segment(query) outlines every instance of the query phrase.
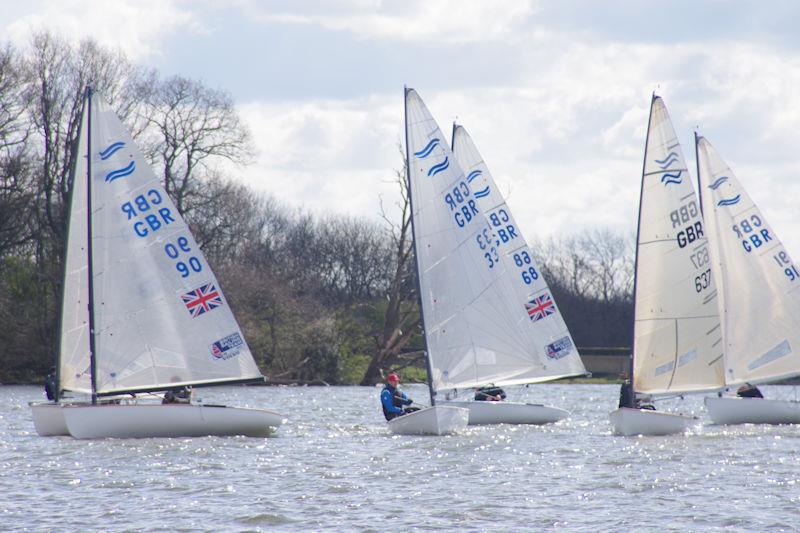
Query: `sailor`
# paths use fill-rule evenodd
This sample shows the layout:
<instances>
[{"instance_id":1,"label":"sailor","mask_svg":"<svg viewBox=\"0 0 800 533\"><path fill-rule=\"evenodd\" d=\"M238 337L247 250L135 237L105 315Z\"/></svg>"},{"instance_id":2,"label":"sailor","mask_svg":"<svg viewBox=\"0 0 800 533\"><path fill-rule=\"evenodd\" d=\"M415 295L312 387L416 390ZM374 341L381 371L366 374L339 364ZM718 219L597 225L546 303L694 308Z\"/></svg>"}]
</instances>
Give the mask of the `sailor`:
<instances>
[{"instance_id":1,"label":"sailor","mask_svg":"<svg viewBox=\"0 0 800 533\"><path fill-rule=\"evenodd\" d=\"M404 409L403 406L412 404L412 400L406 396L406 394L398 390L400 378L396 373L390 373L387 377L387 383L382 390L380 398L385 418L388 421L417 409L410 408Z\"/></svg>"},{"instance_id":2,"label":"sailor","mask_svg":"<svg viewBox=\"0 0 800 533\"><path fill-rule=\"evenodd\" d=\"M749 398L763 398L763 395L759 389L755 386L749 383L746 383L739 388L736 393L738 397Z\"/></svg>"},{"instance_id":3,"label":"sailor","mask_svg":"<svg viewBox=\"0 0 800 533\"><path fill-rule=\"evenodd\" d=\"M162 402L162 404L179 403L190 403L191 397L191 389L185 386L172 389L165 392Z\"/></svg>"},{"instance_id":4,"label":"sailor","mask_svg":"<svg viewBox=\"0 0 800 533\"><path fill-rule=\"evenodd\" d=\"M477 389L474 399L477 401L502 401L507 397L505 392L499 387L492 385L489 386L481 387Z\"/></svg>"},{"instance_id":5,"label":"sailor","mask_svg":"<svg viewBox=\"0 0 800 533\"><path fill-rule=\"evenodd\" d=\"M55 373L55 367L51 367L50 372L46 377L44 385L45 393L48 400L53 401L56 399L56 391L57 389Z\"/></svg>"},{"instance_id":6,"label":"sailor","mask_svg":"<svg viewBox=\"0 0 800 533\"><path fill-rule=\"evenodd\" d=\"M620 393L619 403L618 407L621 408L625 407L632 408L638 408L639 406L635 396L630 380L624 380L621 386Z\"/></svg>"}]
</instances>

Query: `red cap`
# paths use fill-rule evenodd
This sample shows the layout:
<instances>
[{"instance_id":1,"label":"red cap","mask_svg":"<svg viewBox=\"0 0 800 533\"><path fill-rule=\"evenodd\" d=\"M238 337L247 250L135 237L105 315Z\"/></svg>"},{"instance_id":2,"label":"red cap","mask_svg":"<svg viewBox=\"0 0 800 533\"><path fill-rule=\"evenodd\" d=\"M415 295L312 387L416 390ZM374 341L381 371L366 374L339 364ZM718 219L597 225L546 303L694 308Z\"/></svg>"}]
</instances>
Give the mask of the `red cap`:
<instances>
[{"instance_id":1,"label":"red cap","mask_svg":"<svg viewBox=\"0 0 800 533\"><path fill-rule=\"evenodd\" d=\"M400 379L399 377L395 372L391 373L387 376L387 381L400 381Z\"/></svg>"}]
</instances>

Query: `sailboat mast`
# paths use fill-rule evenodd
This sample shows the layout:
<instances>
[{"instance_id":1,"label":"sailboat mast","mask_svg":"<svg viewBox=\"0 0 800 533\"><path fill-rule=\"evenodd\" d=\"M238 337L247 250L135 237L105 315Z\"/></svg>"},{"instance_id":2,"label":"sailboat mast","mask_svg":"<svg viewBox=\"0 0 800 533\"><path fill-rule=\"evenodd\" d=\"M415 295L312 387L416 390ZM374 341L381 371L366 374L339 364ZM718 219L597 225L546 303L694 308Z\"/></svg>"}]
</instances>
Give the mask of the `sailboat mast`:
<instances>
[{"instance_id":1,"label":"sailboat mast","mask_svg":"<svg viewBox=\"0 0 800 533\"><path fill-rule=\"evenodd\" d=\"M699 155L698 150L699 137L696 131L694 132L695 148L696 172L698 199L700 208L701 218L704 214L703 212L702 195L702 189L700 179ZM705 222L703 219L703 224L705 227Z\"/></svg>"},{"instance_id":2,"label":"sailboat mast","mask_svg":"<svg viewBox=\"0 0 800 533\"><path fill-rule=\"evenodd\" d=\"M92 238L92 175L91 171L92 137L91 133L92 119L92 88L88 86L86 91L87 119L87 172L86 176L87 184L87 249L88 271L88 294L89 316L89 350L92 396L92 403L97 404L97 379L95 333L94 298L93 283L93 261Z\"/></svg>"},{"instance_id":3,"label":"sailboat mast","mask_svg":"<svg viewBox=\"0 0 800 533\"><path fill-rule=\"evenodd\" d=\"M631 353L629 361L631 389L635 396L634 371L634 356L636 340L636 304L638 277L639 248L642 214L642 205L647 158L650 131L652 118L653 106L657 97L653 92L651 99L651 104L648 119L648 124L646 134L641 183L640 188L639 211L637 221L634 273L634 283L633 294L634 302L632 328L632 342Z\"/></svg>"},{"instance_id":4,"label":"sailboat mast","mask_svg":"<svg viewBox=\"0 0 800 533\"><path fill-rule=\"evenodd\" d=\"M409 89L404 85L405 136L406 152L406 182L410 211L415 270L417 282L417 300L423 332L423 349L425 357L427 372L427 382L429 390L431 405L435 405L435 393L432 383L432 369L428 352L427 336L427 332L422 302L419 269L419 263L417 249L417 242L415 230L414 217L413 197L411 185L410 150L408 130L408 114L407 97Z\"/></svg>"}]
</instances>

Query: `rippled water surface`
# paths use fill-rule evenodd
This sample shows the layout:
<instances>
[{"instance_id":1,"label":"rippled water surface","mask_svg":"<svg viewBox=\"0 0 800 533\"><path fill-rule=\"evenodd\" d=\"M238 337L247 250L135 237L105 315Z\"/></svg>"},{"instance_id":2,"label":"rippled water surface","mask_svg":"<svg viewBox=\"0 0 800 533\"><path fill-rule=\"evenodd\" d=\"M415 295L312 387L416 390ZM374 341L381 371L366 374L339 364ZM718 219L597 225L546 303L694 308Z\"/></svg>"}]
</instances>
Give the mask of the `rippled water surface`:
<instances>
[{"instance_id":1,"label":"rippled water surface","mask_svg":"<svg viewBox=\"0 0 800 533\"><path fill-rule=\"evenodd\" d=\"M27 401L42 399L40 387L0 387L0 531L252 531L275 530L381 531L428 530L510 531L555 529L585 531L705 530L762 531L799 530L800 522L800 426L704 426L685 436L624 438L611 436L607 413L616 407L617 385L537 385L512 391L514 399L547 403L571 410L571 418L550 426L470 426L464 435L443 437L404 437L388 435L378 403L378 389L359 387L266 387L203 389L203 401L276 409L289 419L273 438L209 438L77 441L69 437L43 438L35 434ZM700 397L667 402L667 407L704 415ZM767 397L793 397L791 387L764 387ZM413 384L404 388L415 400L427 399L427 388Z\"/></svg>"}]
</instances>

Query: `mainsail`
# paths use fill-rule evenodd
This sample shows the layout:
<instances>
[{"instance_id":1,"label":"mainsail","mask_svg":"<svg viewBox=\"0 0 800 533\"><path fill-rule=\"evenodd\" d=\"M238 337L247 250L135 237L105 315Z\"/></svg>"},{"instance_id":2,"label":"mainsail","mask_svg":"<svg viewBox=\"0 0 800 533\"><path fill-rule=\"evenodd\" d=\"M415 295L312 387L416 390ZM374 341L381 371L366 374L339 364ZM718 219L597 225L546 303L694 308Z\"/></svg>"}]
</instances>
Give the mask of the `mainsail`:
<instances>
[{"instance_id":1,"label":"mainsail","mask_svg":"<svg viewBox=\"0 0 800 533\"><path fill-rule=\"evenodd\" d=\"M654 95L652 100L642 176L636 266L633 365L633 385L637 393L652 394L713 390L724 386L721 335L717 305L717 292L711 272L710 257L700 209L679 142L662 99Z\"/></svg>"},{"instance_id":2,"label":"mainsail","mask_svg":"<svg viewBox=\"0 0 800 533\"><path fill-rule=\"evenodd\" d=\"M94 326L95 392L100 395L141 390L155 390L182 385L197 385L259 379L261 375L217 281L188 227L131 137L111 108L96 95L89 98L90 119L91 243ZM79 232L86 232L86 224L77 222L78 214L72 213L70 229L70 268L80 273L79 259L72 260L72 249L80 244ZM73 335L79 352L85 349L85 326ZM75 205L84 185L78 185L73 197L73 210L85 209L85 205ZM70 322L83 323L84 313L80 310ZM78 283L77 293L84 299L83 288ZM76 313L65 304L65 315ZM85 178L76 173L76 185ZM67 300L73 306L74 297Z\"/></svg>"},{"instance_id":3,"label":"mainsail","mask_svg":"<svg viewBox=\"0 0 800 533\"><path fill-rule=\"evenodd\" d=\"M520 364L520 370L531 372L541 372L540 379L580 375L587 373L578 351L544 277L533 259L533 255L512 214L511 210L497 187L487 166L465 128L454 123L452 149L455 158L466 175L466 180L480 209L484 214L490 230L493 235L498 254L502 256L505 266L504 275L513 279L516 296L515 301L528 309L530 320L524 321L521 327L529 338L528 345L539 349L538 357L523 359L515 356L508 364ZM539 361L546 361L546 369ZM502 380L494 380L498 385Z\"/></svg>"},{"instance_id":4,"label":"mainsail","mask_svg":"<svg viewBox=\"0 0 800 533\"><path fill-rule=\"evenodd\" d=\"M702 205L713 261L712 270L720 288L720 309L725 355L725 377L727 385L775 381L800 374L800 352L794 350L800 343L800 272L773 230L731 170L705 138L699 136L696 141Z\"/></svg>"},{"instance_id":5,"label":"mainsail","mask_svg":"<svg viewBox=\"0 0 800 533\"><path fill-rule=\"evenodd\" d=\"M470 387L491 383L504 385L550 380L559 363L546 356L548 343L533 339L525 325L533 319L548 321L556 309L548 293L539 294L536 301L529 305L519 300L514 278L506 274L508 260L501 253L494 234L466 176L447 145L446 139L419 96L413 89L406 89L406 135L415 247L420 287L420 294L431 377L431 385L434 390Z\"/></svg>"}]
</instances>

